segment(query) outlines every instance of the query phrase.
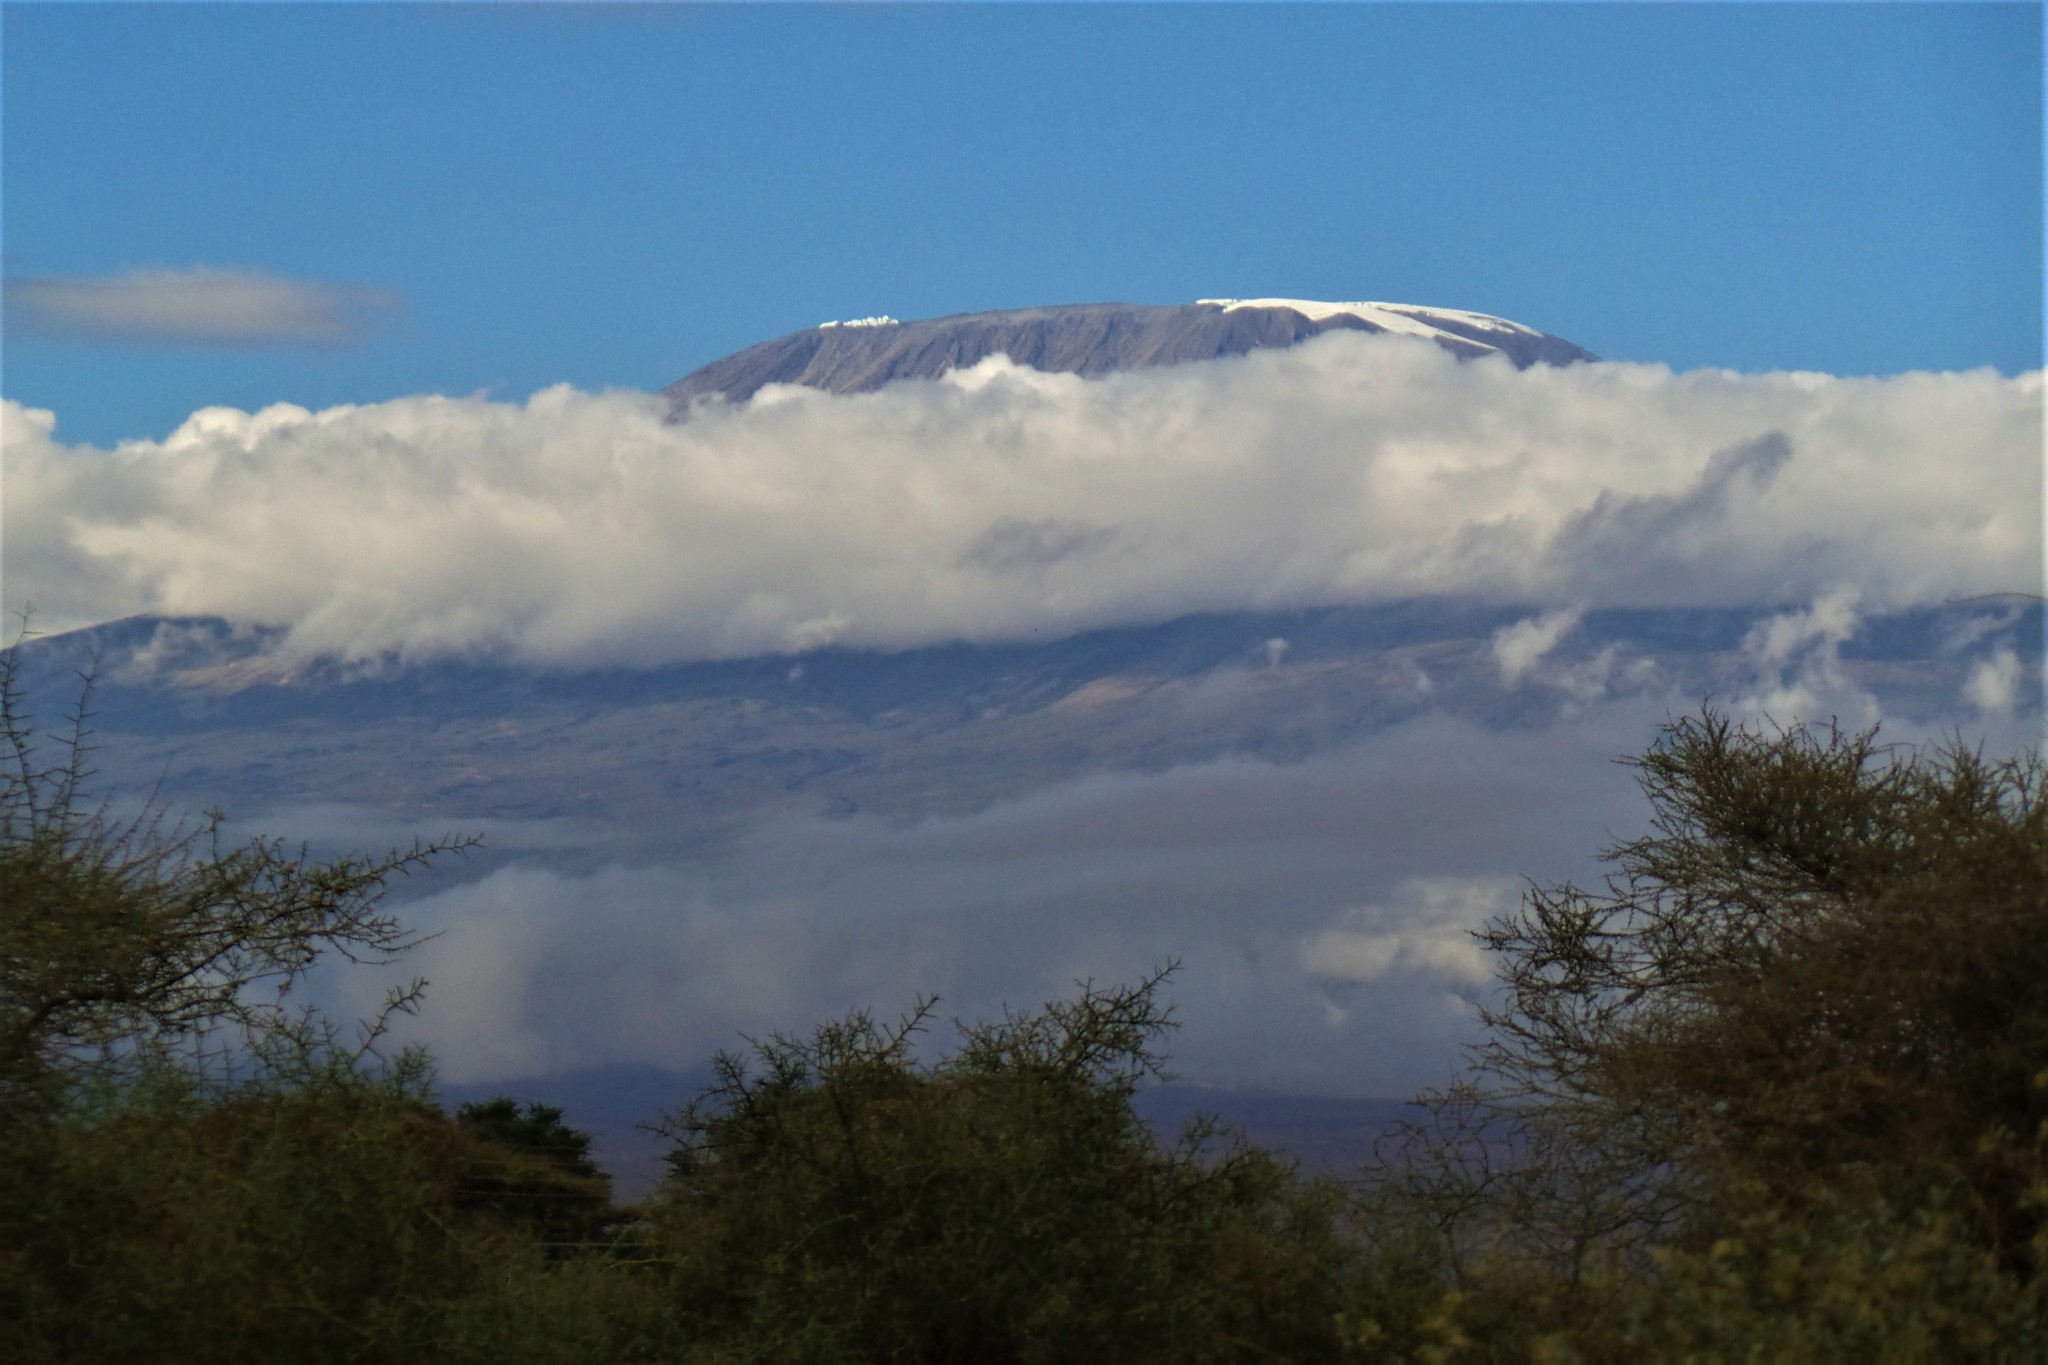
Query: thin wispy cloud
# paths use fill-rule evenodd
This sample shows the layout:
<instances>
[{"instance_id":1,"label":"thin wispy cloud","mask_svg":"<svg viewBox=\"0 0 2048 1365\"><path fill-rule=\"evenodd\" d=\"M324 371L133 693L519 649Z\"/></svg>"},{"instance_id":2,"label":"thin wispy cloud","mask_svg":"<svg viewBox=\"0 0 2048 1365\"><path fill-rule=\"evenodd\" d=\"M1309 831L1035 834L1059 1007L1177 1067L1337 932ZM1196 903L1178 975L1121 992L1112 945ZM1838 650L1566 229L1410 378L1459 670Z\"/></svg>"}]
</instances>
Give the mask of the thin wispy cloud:
<instances>
[{"instance_id":1,"label":"thin wispy cloud","mask_svg":"<svg viewBox=\"0 0 2048 1365\"><path fill-rule=\"evenodd\" d=\"M64 339L167 346L227 347L344 345L371 337L403 309L403 299L393 290L371 286L286 278L256 270L196 266L184 269L138 269L115 277L33 276L9 278L5 285L6 322L9 331Z\"/></svg>"}]
</instances>

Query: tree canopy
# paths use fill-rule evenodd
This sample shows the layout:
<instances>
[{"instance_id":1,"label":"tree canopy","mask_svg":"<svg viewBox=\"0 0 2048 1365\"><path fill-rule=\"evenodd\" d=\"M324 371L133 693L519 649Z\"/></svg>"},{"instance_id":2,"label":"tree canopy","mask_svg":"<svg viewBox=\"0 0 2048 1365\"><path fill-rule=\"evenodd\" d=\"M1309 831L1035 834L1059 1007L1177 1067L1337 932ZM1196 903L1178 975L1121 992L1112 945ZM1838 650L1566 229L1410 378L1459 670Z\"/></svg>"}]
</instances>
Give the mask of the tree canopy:
<instances>
[{"instance_id":1,"label":"tree canopy","mask_svg":"<svg viewBox=\"0 0 2048 1365\"><path fill-rule=\"evenodd\" d=\"M0 653L0 905L0 1109L25 1102L32 1093L91 1067L136 1066L179 1046L213 1042L258 1051L291 1030L286 997L323 953L388 962L412 944L412 934L380 904L390 881L472 841L449 839L385 855L318 860L274 837L230 843L219 811L186 827L152 804L126 819L88 799L87 684L67 732L40 736L24 711L13 652Z\"/></svg>"},{"instance_id":2,"label":"tree canopy","mask_svg":"<svg viewBox=\"0 0 2048 1365\"><path fill-rule=\"evenodd\" d=\"M1341 1349L1343 1253L1333 1191L1295 1180L1289 1166L1196 1124L1176 1143L1157 1139L1131 1108L1134 1090L1160 1066L1159 1042L1170 1022L1158 996L1167 971L1131 986L1096 989L988 1024L961 1027L954 1049L922 1062L914 1046L931 1021L929 1003L892 1027L859 1014L800 1037L776 1036L716 1060L713 1085L670 1120L674 1174L650 1214L658 1233L676 1252L686 1317L745 1345L746 1359L936 1362L1215 1361L1328 1358Z\"/></svg>"},{"instance_id":3,"label":"tree canopy","mask_svg":"<svg viewBox=\"0 0 2048 1365\"><path fill-rule=\"evenodd\" d=\"M1801 1310L1801 1293L1863 1305L1856 1332L1939 1355L2040 1328L2048 1173L2048 780L2034 755L1993 762L1959 743L1918 750L1880 745L1875 730L1740 725L1710 710L1674 722L1633 765L1650 808L1649 831L1608 851L1605 886L1537 888L1481 933L1502 979L1470 1071L1389 1147L1370 1187L1382 1215L1423 1219L1454 1278L1482 1261L1550 1284L1556 1321L1585 1332L1601 1296L1636 1303L1698 1291L1713 1308L1692 1323L1705 1335ZM1950 1280L1944 1295L1878 1287L1890 1271L1906 1282ZM1837 1268L1799 1288L1817 1261Z\"/></svg>"}]
</instances>

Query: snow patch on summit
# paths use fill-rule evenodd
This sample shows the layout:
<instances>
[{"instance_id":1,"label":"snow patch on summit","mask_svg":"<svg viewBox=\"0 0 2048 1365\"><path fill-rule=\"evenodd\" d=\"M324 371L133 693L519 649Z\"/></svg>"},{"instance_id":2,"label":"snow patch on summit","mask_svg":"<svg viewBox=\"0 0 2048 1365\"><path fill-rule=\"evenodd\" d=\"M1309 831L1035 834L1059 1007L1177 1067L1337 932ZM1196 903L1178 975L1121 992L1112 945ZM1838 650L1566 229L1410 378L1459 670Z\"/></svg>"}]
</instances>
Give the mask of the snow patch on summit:
<instances>
[{"instance_id":1,"label":"snow patch on summit","mask_svg":"<svg viewBox=\"0 0 2048 1365\"><path fill-rule=\"evenodd\" d=\"M1197 305L1216 306L1227 312L1249 309L1286 308L1317 322L1338 315L1354 316L1387 332L1482 346L1487 344L1465 331L1455 331L1435 324L1437 318L1464 328L1531 336L1542 335L1521 324L1490 315L1462 310L1373 301L1334 302L1283 298L1235 299L1197 299Z\"/></svg>"}]
</instances>

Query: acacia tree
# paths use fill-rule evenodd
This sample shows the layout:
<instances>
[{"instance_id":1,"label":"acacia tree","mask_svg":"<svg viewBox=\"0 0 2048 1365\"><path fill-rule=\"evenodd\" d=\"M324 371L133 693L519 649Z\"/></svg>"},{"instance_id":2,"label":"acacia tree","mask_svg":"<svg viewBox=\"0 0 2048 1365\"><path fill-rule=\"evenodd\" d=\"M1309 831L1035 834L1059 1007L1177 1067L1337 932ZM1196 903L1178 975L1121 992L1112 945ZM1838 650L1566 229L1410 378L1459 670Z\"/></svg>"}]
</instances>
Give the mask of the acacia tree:
<instances>
[{"instance_id":1,"label":"acacia tree","mask_svg":"<svg viewBox=\"0 0 2048 1365\"><path fill-rule=\"evenodd\" d=\"M450 840L376 858L315 859L276 840L228 841L218 814L180 830L154 809L126 821L87 800L86 693L58 738L37 735L21 703L16 652L0 654L0 1330L10 1361L385 1360L677 1360L663 1302L603 1254L611 1216L606 1181L587 1159L587 1139L544 1108L489 1103L453 1119L432 1102L425 1054L378 1052L389 1010L356 1038L286 1000L323 953L387 962L415 940L379 902L391 879L469 841ZM418 983L390 1003L409 1008Z\"/></svg>"},{"instance_id":2,"label":"acacia tree","mask_svg":"<svg viewBox=\"0 0 2048 1365\"><path fill-rule=\"evenodd\" d=\"M919 1058L916 1042L931 1020L929 1003L892 1028L859 1014L799 1037L778 1035L716 1060L713 1085L670 1121L673 1174L650 1211L683 1316L714 1350L738 1359L937 1362L1220 1361L1334 1358L1339 1352L1343 1249L1325 1192L1295 1181L1289 1167L1253 1149L1205 1150L1212 1131L1198 1126L1179 1145L1161 1144L1131 1108L1132 1093L1160 1064L1158 1041L1170 1023L1157 994L1164 972L1136 985L1102 989L962 1031L956 1048L934 1059Z\"/></svg>"},{"instance_id":3,"label":"acacia tree","mask_svg":"<svg viewBox=\"0 0 2048 1365\"><path fill-rule=\"evenodd\" d=\"M9 1112L94 1069L135 1065L181 1046L202 1045L228 1031L235 1046L255 1049L291 1039L308 1018L288 1012L285 996L325 952L356 961L388 962L416 940L380 903L391 880L475 841L450 839L372 858L351 856L322 862L276 838L230 842L217 811L190 827L178 827L154 803L129 819L87 801L89 678L65 733L38 736L21 702L18 649L0 653L0 1112ZM417 997L418 983L390 1003L403 1008Z\"/></svg>"},{"instance_id":4,"label":"acacia tree","mask_svg":"<svg viewBox=\"0 0 2048 1365\"><path fill-rule=\"evenodd\" d=\"M608 1242L607 1233L624 1218L611 1202L611 1181L591 1156L592 1135L565 1124L560 1107L519 1101L509 1095L463 1103L453 1116L456 1129L475 1141L475 1149L496 1159L479 1163L463 1178L456 1200L465 1209L481 1209L532 1229L556 1259Z\"/></svg>"},{"instance_id":5,"label":"acacia tree","mask_svg":"<svg viewBox=\"0 0 2048 1365\"><path fill-rule=\"evenodd\" d=\"M1478 1061L1507 1095L1535 1100L1558 1116L1639 1114L1640 1156L1674 1172L1756 1179L1782 1200L1849 1164L1919 1185L1958 1180L1981 1211L1985 1243L2019 1269L2039 1217L2026 1203L2048 1099L2048 851L2048 777L2035 757L1992 763L1958 744L1918 753L1879 747L1874 731L1745 730L1711 713L1675 724L1635 766L1652 811L1652 832L1608 853L1616 868L1604 892L1538 891L1483 936L1504 963L1505 1003L1485 1017L1491 1033Z\"/></svg>"},{"instance_id":6,"label":"acacia tree","mask_svg":"<svg viewBox=\"0 0 2048 1365\"><path fill-rule=\"evenodd\" d=\"M1713 711L1672 723L1633 765L1650 808L1650 831L1605 853L1613 870L1601 888L1538 888L1479 935L1496 956L1503 994L1483 1015L1488 1032L1463 1083L1426 1099L1431 1115L1402 1134L1371 1176L1374 1206L1431 1224L1443 1263L1459 1274L1480 1259L1546 1269L1558 1294L1584 1302L1603 1268L1637 1284L1654 1282L1653 1266L1702 1247L1740 1247L1751 1232L1771 1242L1778 1265L1814 1258L1824 1225L1872 1265L1883 1247L1872 1233L1926 1215L1924 1282L1960 1275L2000 1302L2039 1304L2048 1173L2048 772L2033 754L1996 762L1959 743L1916 750L1879 745L1875 729L1745 727ZM1852 1281L1829 1289L1845 1302L1871 1293Z\"/></svg>"}]
</instances>

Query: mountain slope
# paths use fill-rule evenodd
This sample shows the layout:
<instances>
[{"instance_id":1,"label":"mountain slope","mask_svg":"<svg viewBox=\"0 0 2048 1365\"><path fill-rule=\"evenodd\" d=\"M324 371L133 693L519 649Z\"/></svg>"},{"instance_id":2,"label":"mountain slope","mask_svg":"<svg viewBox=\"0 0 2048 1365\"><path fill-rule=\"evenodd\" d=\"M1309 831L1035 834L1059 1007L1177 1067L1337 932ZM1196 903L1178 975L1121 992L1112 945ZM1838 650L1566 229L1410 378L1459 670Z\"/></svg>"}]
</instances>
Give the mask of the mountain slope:
<instances>
[{"instance_id":1,"label":"mountain slope","mask_svg":"<svg viewBox=\"0 0 2048 1365\"><path fill-rule=\"evenodd\" d=\"M899 379L929 379L997 353L1037 370L1088 375L1239 355L1261 348L1290 346L1330 330L1407 334L1428 339L1462 357L1503 354L1519 368L1597 359L1590 351L1554 336L1480 313L1383 303L1327 303L1290 299L1214 300L1185 305L1086 304L983 312L910 322L879 318L826 324L752 346L694 371L663 390L677 419L694 400L715 396L741 402L769 383L797 384L843 394L869 391Z\"/></svg>"}]
</instances>

